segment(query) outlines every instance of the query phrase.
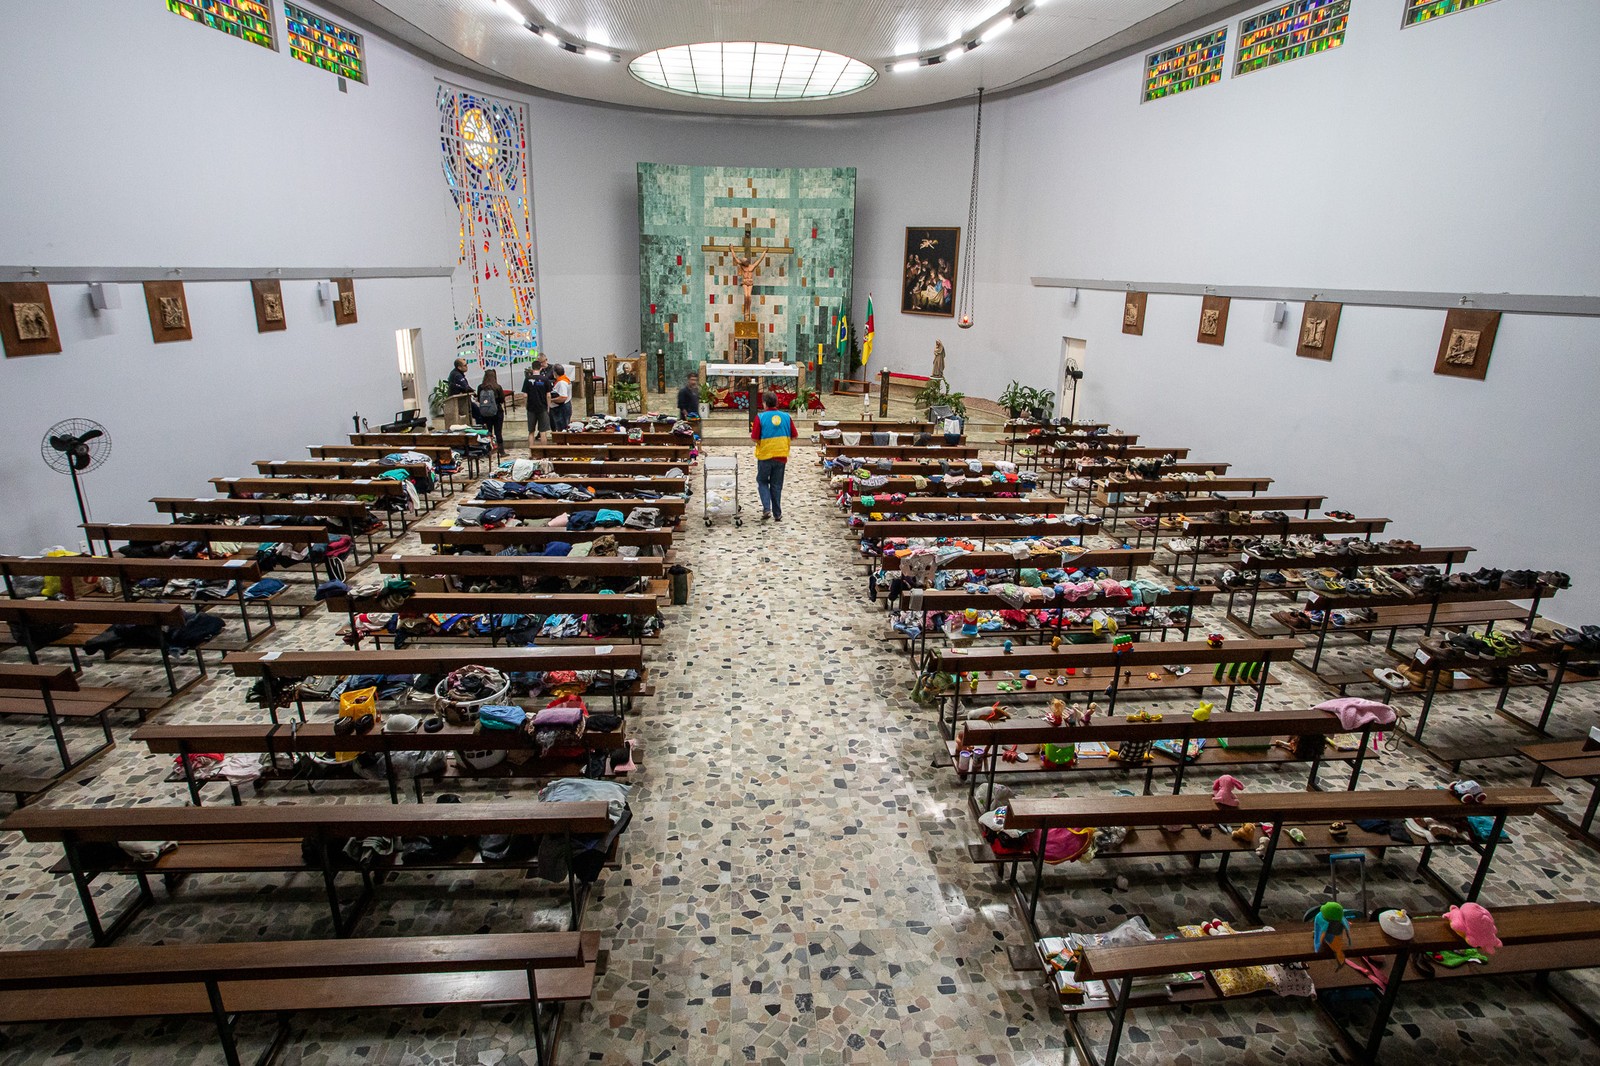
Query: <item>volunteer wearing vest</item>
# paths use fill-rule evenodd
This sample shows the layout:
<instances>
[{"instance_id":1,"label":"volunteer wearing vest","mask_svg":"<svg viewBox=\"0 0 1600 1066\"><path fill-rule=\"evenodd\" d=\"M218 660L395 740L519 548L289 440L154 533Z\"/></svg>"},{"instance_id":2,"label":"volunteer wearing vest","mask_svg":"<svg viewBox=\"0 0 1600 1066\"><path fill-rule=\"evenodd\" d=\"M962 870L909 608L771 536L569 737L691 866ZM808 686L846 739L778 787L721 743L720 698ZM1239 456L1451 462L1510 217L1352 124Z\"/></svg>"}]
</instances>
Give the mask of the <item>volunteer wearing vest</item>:
<instances>
[{"instance_id":1,"label":"volunteer wearing vest","mask_svg":"<svg viewBox=\"0 0 1600 1066\"><path fill-rule=\"evenodd\" d=\"M762 395L762 412L752 425L751 436L756 443L755 454L757 461L757 488L763 510L762 521L772 518L781 522L781 496L791 441L797 434L790 415L778 409L777 396L769 390Z\"/></svg>"},{"instance_id":2,"label":"volunteer wearing vest","mask_svg":"<svg viewBox=\"0 0 1600 1066\"><path fill-rule=\"evenodd\" d=\"M562 364L554 364L553 369L555 376L549 396L550 426L553 431L565 431L569 427L572 410L572 383Z\"/></svg>"}]
</instances>

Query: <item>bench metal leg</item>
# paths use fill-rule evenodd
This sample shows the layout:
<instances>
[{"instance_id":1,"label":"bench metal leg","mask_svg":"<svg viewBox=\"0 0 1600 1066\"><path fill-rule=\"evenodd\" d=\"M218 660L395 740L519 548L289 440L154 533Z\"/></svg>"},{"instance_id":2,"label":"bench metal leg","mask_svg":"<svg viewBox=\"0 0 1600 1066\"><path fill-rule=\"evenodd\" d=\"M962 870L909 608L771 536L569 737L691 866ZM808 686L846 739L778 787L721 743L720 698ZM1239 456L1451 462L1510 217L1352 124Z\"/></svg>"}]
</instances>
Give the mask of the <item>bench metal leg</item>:
<instances>
[{"instance_id":1,"label":"bench metal leg","mask_svg":"<svg viewBox=\"0 0 1600 1066\"><path fill-rule=\"evenodd\" d=\"M229 1066L241 1066L234 1031L234 1023L224 1008L217 980L209 979L204 984L222 1047L225 1061Z\"/></svg>"},{"instance_id":2,"label":"bench metal leg","mask_svg":"<svg viewBox=\"0 0 1600 1066\"><path fill-rule=\"evenodd\" d=\"M530 1007L535 1047L537 1066L547 1066L552 1049L546 1043L541 1015L541 1006L538 995L535 968L528 968L527 974Z\"/></svg>"},{"instance_id":3,"label":"bench metal leg","mask_svg":"<svg viewBox=\"0 0 1600 1066\"><path fill-rule=\"evenodd\" d=\"M1395 961L1387 977L1387 982L1379 1002L1375 1017L1361 1056L1363 1063L1376 1063L1380 1045L1386 1033L1389 1020L1401 987L1410 952L1403 950L1394 956Z\"/></svg>"},{"instance_id":4,"label":"bench metal leg","mask_svg":"<svg viewBox=\"0 0 1600 1066\"><path fill-rule=\"evenodd\" d=\"M1132 983L1131 978L1123 978L1116 1002L1110 1014L1112 1029L1108 1042L1102 1066L1115 1066L1120 1042L1128 1011L1128 1003L1131 995Z\"/></svg>"}]
</instances>

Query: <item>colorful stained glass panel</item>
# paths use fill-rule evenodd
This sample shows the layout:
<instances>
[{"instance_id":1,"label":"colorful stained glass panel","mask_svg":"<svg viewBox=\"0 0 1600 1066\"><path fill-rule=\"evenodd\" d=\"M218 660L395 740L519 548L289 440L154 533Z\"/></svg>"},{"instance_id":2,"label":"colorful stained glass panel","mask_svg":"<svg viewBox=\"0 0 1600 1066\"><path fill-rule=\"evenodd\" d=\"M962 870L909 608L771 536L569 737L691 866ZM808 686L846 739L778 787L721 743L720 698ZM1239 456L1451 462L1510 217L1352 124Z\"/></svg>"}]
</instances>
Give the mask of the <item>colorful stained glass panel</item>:
<instances>
[{"instance_id":1,"label":"colorful stained glass panel","mask_svg":"<svg viewBox=\"0 0 1600 1066\"><path fill-rule=\"evenodd\" d=\"M284 5L288 30L289 53L295 59L356 81L366 82L365 54L362 35L321 16L286 1Z\"/></svg>"},{"instance_id":2,"label":"colorful stained glass panel","mask_svg":"<svg viewBox=\"0 0 1600 1066\"><path fill-rule=\"evenodd\" d=\"M1235 76L1339 47L1344 42L1351 0L1294 0L1243 20L1239 28L1239 45L1234 72Z\"/></svg>"},{"instance_id":3,"label":"colorful stained glass panel","mask_svg":"<svg viewBox=\"0 0 1600 1066\"><path fill-rule=\"evenodd\" d=\"M165 0L168 11L266 48L275 50L274 25L270 0Z\"/></svg>"},{"instance_id":4,"label":"colorful stained glass panel","mask_svg":"<svg viewBox=\"0 0 1600 1066\"><path fill-rule=\"evenodd\" d=\"M527 166L526 114L522 106L471 90L441 84L437 97L443 172L459 215L458 267L452 281L457 354L484 368L503 368L531 361L540 347L532 205Z\"/></svg>"},{"instance_id":5,"label":"colorful stained glass panel","mask_svg":"<svg viewBox=\"0 0 1600 1066\"><path fill-rule=\"evenodd\" d=\"M1143 98L1146 102L1214 83L1222 79L1227 29L1224 27L1147 56Z\"/></svg>"},{"instance_id":6,"label":"colorful stained glass panel","mask_svg":"<svg viewBox=\"0 0 1600 1066\"><path fill-rule=\"evenodd\" d=\"M1488 3L1494 0L1407 0L1402 26L1407 27Z\"/></svg>"}]
</instances>

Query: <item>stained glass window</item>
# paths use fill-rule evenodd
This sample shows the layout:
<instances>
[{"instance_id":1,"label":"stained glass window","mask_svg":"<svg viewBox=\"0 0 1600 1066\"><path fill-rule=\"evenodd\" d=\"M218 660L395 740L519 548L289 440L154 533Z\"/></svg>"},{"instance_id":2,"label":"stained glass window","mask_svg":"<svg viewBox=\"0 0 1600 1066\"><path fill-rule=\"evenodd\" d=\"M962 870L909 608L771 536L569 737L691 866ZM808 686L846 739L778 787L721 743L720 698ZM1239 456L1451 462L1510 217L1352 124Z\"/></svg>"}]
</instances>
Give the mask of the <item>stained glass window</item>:
<instances>
[{"instance_id":1,"label":"stained glass window","mask_svg":"<svg viewBox=\"0 0 1600 1066\"><path fill-rule=\"evenodd\" d=\"M1406 6L1403 18L1403 27L1407 27L1488 3L1493 0L1406 0Z\"/></svg>"},{"instance_id":2,"label":"stained glass window","mask_svg":"<svg viewBox=\"0 0 1600 1066\"><path fill-rule=\"evenodd\" d=\"M1235 68L1235 76L1338 47L1344 42L1351 0L1294 0L1243 20L1239 28L1239 42Z\"/></svg>"},{"instance_id":3,"label":"stained glass window","mask_svg":"<svg viewBox=\"0 0 1600 1066\"><path fill-rule=\"evenodd\" d=\"M366 70L362 35L286 1L284 6L288 30L288 45L290 56L312 65L356 81L366 82Z\"/></svg>"},{"instance_id":4,"label":"stained glass window","mask_svg":"<svg viewBox=\"0 0 1600 1066\"><path fill-rule=\"evenodd\" d=\"M527 119L523 106L470 90L441 84L437 95L443 174L459 213L458 266L452 284L457 354L484 368L503 368L532 360L539 346L536 268L526 140Z\"/></svg>"},{"instance_id":5,"label":"stained glass window","mask_svg":"<svg viewBox=\"0 0 1600 1066\"><path fill-rule=\"evenodd\" d=\"M1147 56L1143 100L1147 102L1220 81L1223 71L1227 31L1224 27Z\"/></svg>"},{"instance_id":6,"label":"stained glass window","mask_svg":"<svg viewBox=\"0 0 1600 1066\"><path fill-rule=\"evenodd\" d=\"M192 21L206 25L252 43L275 50L274 23L270 0L166 0L167 10Z\"/></svg>"}]
</instances>

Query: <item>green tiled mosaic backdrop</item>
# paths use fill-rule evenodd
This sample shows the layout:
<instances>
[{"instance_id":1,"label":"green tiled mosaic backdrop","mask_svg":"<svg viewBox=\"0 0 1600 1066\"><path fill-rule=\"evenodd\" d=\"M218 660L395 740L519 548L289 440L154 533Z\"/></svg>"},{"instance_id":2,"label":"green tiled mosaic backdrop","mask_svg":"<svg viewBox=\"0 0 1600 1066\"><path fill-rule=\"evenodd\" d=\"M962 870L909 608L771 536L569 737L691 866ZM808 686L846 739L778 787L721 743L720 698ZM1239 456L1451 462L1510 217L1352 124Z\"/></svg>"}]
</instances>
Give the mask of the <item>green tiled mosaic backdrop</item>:
<instances>
[{"instance_id":1,"label":"green tiled mosaic backdrop","mask_svg":"<svg viewBox=\"0 0 1600 1066\"><path fill-rule=\"evenodd\" d=\"M764 339L767 358L804 362L815 361L818 343L824 344L826 378L838 375L834 333L837 318L849 308L852 289L856 168L814 168L794 169L691 166L639 163L641 350L666 352L670 383L705 361L725 360L734 323L742 313L743 296L729 254L701 251L704 244L739 245L748 224L753 242L793 248L790 255L771 257L757 276L751 306Z\"/></svg>"}]
</instances>

